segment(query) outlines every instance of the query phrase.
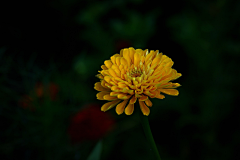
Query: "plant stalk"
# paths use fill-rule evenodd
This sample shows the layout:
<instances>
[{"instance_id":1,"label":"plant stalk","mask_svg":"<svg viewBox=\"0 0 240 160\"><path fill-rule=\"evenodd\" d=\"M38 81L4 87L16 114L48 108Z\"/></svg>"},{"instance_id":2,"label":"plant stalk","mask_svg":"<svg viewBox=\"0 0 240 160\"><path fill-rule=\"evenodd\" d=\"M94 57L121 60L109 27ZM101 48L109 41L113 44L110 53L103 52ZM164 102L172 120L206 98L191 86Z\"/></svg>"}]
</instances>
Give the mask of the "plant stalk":
<instances>
[{"instance_id":1,"label":"plant stalk","mask_svg":"<svg viewBox=\"0 0 240 160\"><path fill-rule=\"evenodd\" d=\"M156 160L161 160L161 157L160 156L157 148L153 137L151 131L148 120L148 117L142 114L144 113L140 112L139 111L140 119L141 123L146 137L148 142L150 146L151 151L152 151L156 158Z\"/></svg>"}]
</instances>

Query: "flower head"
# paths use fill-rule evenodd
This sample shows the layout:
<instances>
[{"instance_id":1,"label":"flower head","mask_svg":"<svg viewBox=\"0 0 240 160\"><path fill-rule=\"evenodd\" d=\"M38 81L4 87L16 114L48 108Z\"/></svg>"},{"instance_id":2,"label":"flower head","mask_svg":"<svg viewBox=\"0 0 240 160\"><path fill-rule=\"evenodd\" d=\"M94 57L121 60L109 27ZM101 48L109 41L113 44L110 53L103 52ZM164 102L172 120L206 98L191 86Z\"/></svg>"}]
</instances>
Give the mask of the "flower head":
<instances>
[{"instance_id":1,"label":"flower head","mask_svg":"<svg viewBox=\"0 0 240 160\"><path fill-rule=\"evenodd\" d=\"M164 93L170 95L176 96L180 93L175 89L181 85L179 83L175 83L169 82L178 78L182 75L172 68L173 62L170 58L157 51L151 50L149 53L148 50L135 49L131 47L120 50L120 54L116 54L111 57L110 60L106 60L101 67L102 69L97 76L100 80L100 82L95 83L95 90L100 91L97 95L97 99L102 100L106 100L111 101L104 104L101 108L102 111L106 111L116 106L116 110L117 114L122 114L125 110L125 114L130 115L134 112L134 105L138 99L140 107L143 114L148 116L150 112L149 107L153 106L149 98L155 98L162 99L166 97L160 93Z\"/></svg>"},{"instance_id":2,"label":"flower head","mask_svg":"<svg viewBox=\"0 0 240 160\"><path fill-rule=\"evenodd\" d=\"M71 140L73 144L79 143L85 140L96 140L101 138L109 131L110 131L114 124L114 119L108 114L100 111L99 109L99 105L95 104L90 104L92 105L89 105L85 108L74 115L71 120L70 125L68 129L68 133L70 136Z\"/></svg>"}]
</instances>

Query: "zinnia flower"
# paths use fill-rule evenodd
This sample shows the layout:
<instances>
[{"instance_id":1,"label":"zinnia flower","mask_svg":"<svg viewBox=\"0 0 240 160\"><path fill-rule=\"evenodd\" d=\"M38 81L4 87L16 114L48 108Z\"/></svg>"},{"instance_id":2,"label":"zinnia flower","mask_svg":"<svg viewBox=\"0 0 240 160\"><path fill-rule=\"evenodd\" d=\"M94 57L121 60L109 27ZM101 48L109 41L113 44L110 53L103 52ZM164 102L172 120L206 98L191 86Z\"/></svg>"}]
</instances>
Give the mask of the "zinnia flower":
<instances>
[{"instance_id":1,"label":"zinnia flower","mask_svg":"<svg viewBox=\"0 0 240 160\"><path fill-rule=\"evenodd\" d=\"M172 68L174 62L168 57L164 55L157 50L156 51L152 50L149 53L148 50L135 49L131 47L120 50L120 54L116 54L112 56L109 60L104 61L104 65L101 66L102 69L97 76L100 80L100 82L95 83L95 90L100 91L97 95L97 99L102 100L106 100L111 101L104 104L101 108L102 111L106 111L116 106L116 114L122 114L125 110L125 114L130 115L134 112L134 105L138 99L140 107L143 114L147 116L149 115L150 111L149 107L153 106L150 98L155 98L162 99L166 97L160 93L176 96L180 93L175 89L181 85L179 83L175 83L169 82L178 78L182 75Z\"/></svg>"},{"instance_id":2,"label":"zinnia flower","mask_svg":"<svg viewBox=\"0 0 240 160\"><path fill-rule=\"evenodd\" d=\"M74 115L71 120L70 125L68 129L68 133L70 136L72 143L75 144L81 142L85 140L96 140L101 138L110 131L114 124L114 120L110 115L99 110L100 105L94 104L90 104L92 105L89 105L85 108Z\"/></svg>"}]
</instances>

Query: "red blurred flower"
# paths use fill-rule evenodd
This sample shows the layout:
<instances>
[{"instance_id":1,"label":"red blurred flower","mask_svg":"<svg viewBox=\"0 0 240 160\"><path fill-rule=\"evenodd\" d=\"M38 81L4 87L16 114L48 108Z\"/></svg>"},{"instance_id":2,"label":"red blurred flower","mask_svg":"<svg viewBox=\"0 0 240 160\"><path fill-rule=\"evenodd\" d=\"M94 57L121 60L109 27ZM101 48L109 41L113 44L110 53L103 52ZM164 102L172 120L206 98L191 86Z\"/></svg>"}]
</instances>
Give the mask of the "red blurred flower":
<instances>
[{"instance_id":1,"label":"red blurred flower","mask_svg":"<svg viewBox=\"0 0 240 160\"><path fill-rule=\"evenodd\" d=\"M19 100L19 104L22 108L27 109L28 108L32 110L33 109L31 104L33 100L30 96L26 95L22 96L23 97Z\"/></svg>"},{"instance_id":2,"label":"red blurred flower","mask_svg":"<svg viewBox=\"0 0 240 160\"><path fill-rule=\"evenodd\" d=\"M51 83L45 86L40 82L38 82L35 86L34 92L32 93L31 91L31 94L22 96L22 97L19 101L19 105L24 108L27 109L25 108L33 109L32 102L35 100L33 96L29 96L32 95L36 95L36 98L41 100L45 97L49 97L52 101L56 100L59 89L58 85L55 84L51 82Z\"/></svg>"},{"instance_id":3,"label":"red blurred flower","mask_svg":"<svg viewBox=\"0 0 240 160\"><path fill-rule=\"evenodd\" d=\"M107 113L101 111L100 108L101 106L97 104L92 104L90 105L89 105L85 108L77 113L71 120L70 125L68 129L68 133L70 136L72 143L75 144L81 142L85 140L97 140L101 138L109 132L112 128L114 124L114 121L112 117Z\"/></svg>"},{"instance_id":4,"label":"red blurred flower","mask_svg":"<svg viewBox=\"0 0 240 160\"><path fill-rule=\"evenodd\" d=\"M38 82L35 87L35 91L38 98L41 98L45 96L51 97L49 98L53 101L56 100L56 97L59 91L59 87L55 84L51 82L51 83L46 86L45 86L40 82Z\"/></svg>"}]
</instances>

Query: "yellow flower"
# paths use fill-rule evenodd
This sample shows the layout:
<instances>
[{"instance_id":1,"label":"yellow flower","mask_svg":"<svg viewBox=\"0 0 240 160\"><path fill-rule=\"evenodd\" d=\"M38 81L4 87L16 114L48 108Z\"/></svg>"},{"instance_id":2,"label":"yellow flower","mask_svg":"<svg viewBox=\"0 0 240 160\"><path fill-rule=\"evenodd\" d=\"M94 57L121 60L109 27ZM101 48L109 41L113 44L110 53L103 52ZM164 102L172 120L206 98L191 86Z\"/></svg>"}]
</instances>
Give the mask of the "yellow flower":
<instances>
[{"instance_id":1,"label":"yellow flower","mask_svg":"<svg viewBox=\"0 0 240 160\"><path fill-rule=\"evenodd\" d=\"M111 57L110 60L106 60L101 67L102 69L97 76L100 80L100 82L95 83L95 89L100 92L96 95L98 100L106 100L111 101L104 104L101 108L102 111L106 111L116 106L116 114L122 114L125 110L125 114L130 115L134 112L134 105L138 99L140 107L143 114L147 116L149 115L150 111L149 107L153 106L149 98L155 98L162 99L166 97L160 93L176 96L180 93L175 89L181 85L179 83L175 83L169 82L178 78L182 75L172 68L174 62L168 57L164 55L157 50L156 51L152 50L149 53L148 50L135 49L131 47L120 50L120 54L116 54Z\"/></svg>"}]
</instances>

